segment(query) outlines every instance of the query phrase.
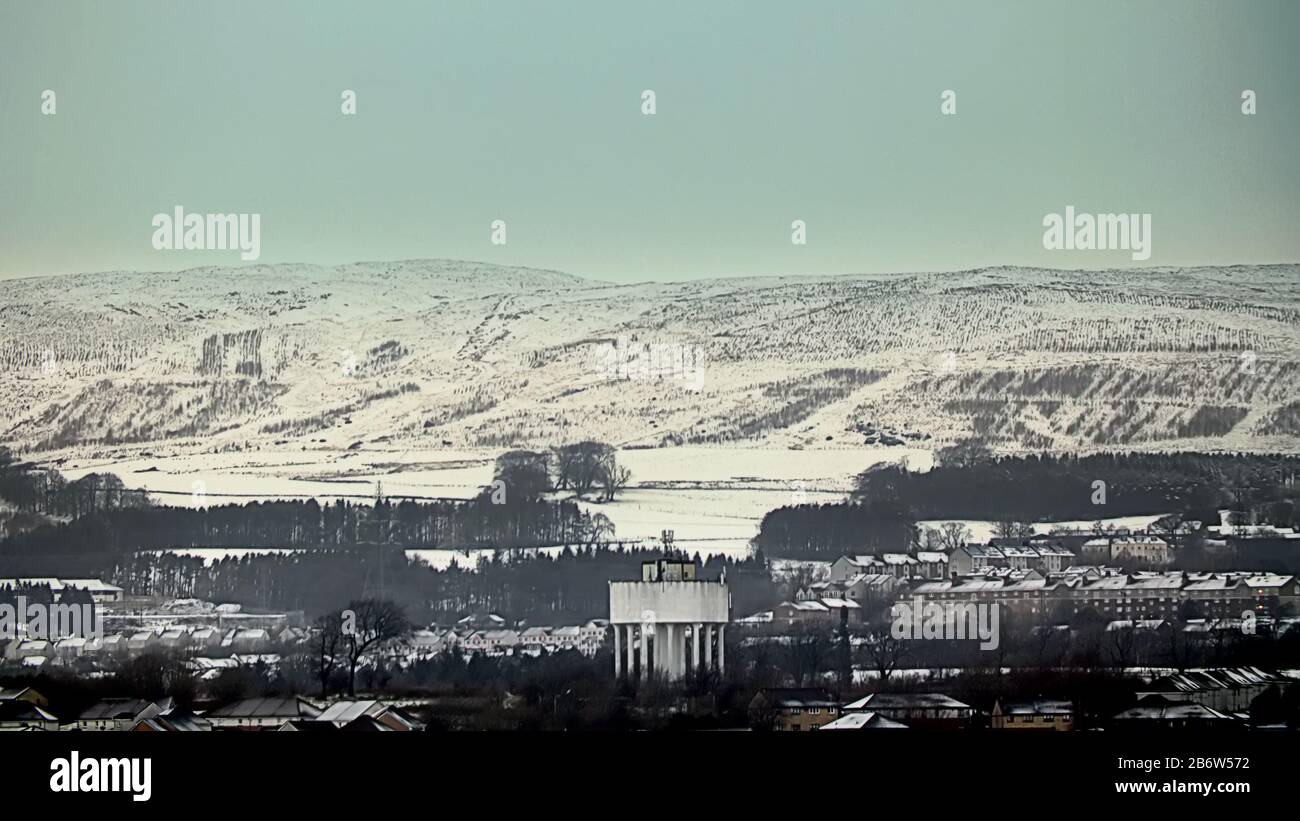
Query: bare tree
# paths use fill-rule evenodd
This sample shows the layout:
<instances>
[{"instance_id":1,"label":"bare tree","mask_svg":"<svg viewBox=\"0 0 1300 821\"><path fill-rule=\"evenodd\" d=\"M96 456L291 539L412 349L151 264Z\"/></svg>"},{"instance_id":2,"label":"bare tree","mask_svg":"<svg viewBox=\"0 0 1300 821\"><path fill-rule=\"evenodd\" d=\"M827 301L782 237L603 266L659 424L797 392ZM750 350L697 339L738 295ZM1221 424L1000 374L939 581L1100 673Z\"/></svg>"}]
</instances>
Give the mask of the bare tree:
<instances>
[{"instance_id":1,"label":"bare tree","mask_svg":"<svg viewBox=\"0 0 1300 821\"><path fill-rule=\"evenodd\" d=\"M1097 536L1104 536L1116 533L1116 528L1113 524L1107 523L1099 519L1093 522L1091 529L1093 534Z\"/></svg>"},{"instance_id":2,"label":"bare tree","mask_svg":"<svg viewBox=\"0 0 1300 821\"><path fill-rule=\"evenodd\" d=\"M381 648L407 634L412 628L401 607L392 601L370 598L351 602L342 615L341 624L349 666L348 695L354 698L356 673L360 661L367 653Z\"/></svg>"},{"instance_id":3,"label":"bare tree","mask_svg":"<svg viewBox=\"0 0 1300 821\"><path fill-rule=\"evenodd\" d=\"M942 550L944 546L942 535L939 529L927 526L922 528L918 528L917 537L918 549L926 551L937 551Z\"/></svg>"},{"instance_id":4,"label":"bare tree","mask_svg":"<svg viewBox=\"0 0 1300 821\"><path fill-rule=\"evenodd\" d=\"M626 466L618 465L614 450L610 450L602 456L599 474L599 480L603 489L603 497L605 501L613 501L617 493L626 488L631 478L631 471Z\"/></svg>"},{"instance_id":5,"label":"bare tree","mask_svg":"<svg viewBox=\"0 0 1300 821\"><path fill-rule=\"evenodd\" d=\"M1034 535L1034 530L1033 526L1027 523L1010 520L1003 520L996 523L994 532L997 537L1005 539L1028 539Z\"/></svg>"},{"instance_id":6,"label":"bare tree","mask_svg":"<svg viewBox=\"0 0 1300 821\"><path fill-rule=\"evenodd\" d=\"M1106 644L1115 667L1124 668L1129 666L1134 662L1138 629L1135 621L1131 627L1114 624L1109 625L1106 634L1108 640Z\"/></svg>"},{"instance_id":7,"label":"bare tree","mask_svg":"<svg viewBox=\"0 0 1300 821\"><path fill-rule=\"evenodd\" d=\"M787 663L795 687L803 687L806 681L815 679L822 670L827 650L826 637L821 627L815 626L792 631L784 648L787 653Z\"/></svg>"},{"instance_id":8,"label":"bare tree","mask_svg":"<svg viewBox=\"0 0 1300 821\"><path fill-rule=\"evenodd\" d=\"M318 618L315 623L316 633L314 644L316 651L316 677L320 684L322 697L326 694L329 680L336 666L343 638L341 614L329 613Z\"/></svg>"},{"instance_id":9,"label":"bare tree","mask_svg":"<svg viewBox=\"0 0 1300 821\"><path fill-rule=\"evenodd\" d=\"M969 528L960 522L943 522L938 528L939 538L939 543L943 549L949 552L965 545L973 537Z\"/></svg>"},{"instance_id":10,"label":"bare tree","mask_svg":"<svg viewBox=\"0 0 1300 821\"><path fill-rule=\"evenodd\" d=\"M880 684L884 685L908 651L909 647L905 639L896 638L892 632L890 621L885 618L873 623L864 634L864 643L865 653L868 661L878 674Z\"/></svg>"},{"instance_id":11,"label":"bare tree","mask_svg":"<svg viewBox=\"0 0 1300 821\"><path fill-rule=\"evenodd\" d=\"M612 520L602 513L597 513L590 517L586 533L586 541L588 546L595 546L599 544L606 544L613 539L616 533L616 528Z\"/></svg>"}]
</instances>

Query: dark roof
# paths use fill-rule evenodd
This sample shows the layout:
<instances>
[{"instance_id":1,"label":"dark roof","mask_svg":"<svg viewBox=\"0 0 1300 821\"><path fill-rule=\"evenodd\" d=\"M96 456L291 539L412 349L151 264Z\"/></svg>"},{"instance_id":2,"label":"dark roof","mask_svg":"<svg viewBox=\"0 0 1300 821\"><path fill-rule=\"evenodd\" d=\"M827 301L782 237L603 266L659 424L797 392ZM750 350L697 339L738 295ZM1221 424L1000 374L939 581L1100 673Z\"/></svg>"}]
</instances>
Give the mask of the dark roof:
<instances>
[{"instance_id":1,"label":"dark roof","mask_svg":"<svg viewBox=\"0 0 1300 821\"><path fill-rule=\"evenodd\" d=\"M829 690L821 688L764 688L759 695L771 704L786 706L820 706L828 704L838 705L838 701Z\"/></svg>"},{"instance_id":2,"label":"dark roof","mask_svg":"<svg viewBox=\"0 0 1300 821\"><path fill-rule=\"evenodd\" d=\"M319 714L319 710L297 696L287 698L264 698L246 699L209 711L205 717L232 718L242 718L313 717Z\"/></svg>"},{"instance_id":3,"label":"dark roof","mask_svg":"<svg viewBox=\"0 0 1300 821\"><path fill-rule=\"evenodd\" d=\"M279 729L287 731L337 731L338 729L334 723L327 721L323 721L311 719L289 720Z\"/></svg>"},{"instance_id":4,"label":"dark roof","mask_svg":"<svg viewBox=\"0 0 1300 821\"><path fill-rule=\"evenodd\" d=\"M345 731L384 732L389 732L394 731L389 727L384 725L371 716L366 715L362 715L346 724L341 728Z\"/></svg>"},{"instance_id":5,"label":"dark roof","mask_svg":"<svg viewBox=\"0 0 1300 821\"><path fill-rule=\"evenodd\" d=\"M36 705L26 701L15 699L0 700L0 721L35 720L48 721L55 720L53 716Z\"/></svg>"},{"instance_id":6,"label":"dark roof","mask_svg":"<svg viewBox=\"0 0 1300 821\"><path fill-rule=\"evenodd\" d=\"M151 706L151 702L139 699L107 699L94 704L79 715L79 720L98 720L133 719L146 709Z\"/></svg>"}]
</instances>

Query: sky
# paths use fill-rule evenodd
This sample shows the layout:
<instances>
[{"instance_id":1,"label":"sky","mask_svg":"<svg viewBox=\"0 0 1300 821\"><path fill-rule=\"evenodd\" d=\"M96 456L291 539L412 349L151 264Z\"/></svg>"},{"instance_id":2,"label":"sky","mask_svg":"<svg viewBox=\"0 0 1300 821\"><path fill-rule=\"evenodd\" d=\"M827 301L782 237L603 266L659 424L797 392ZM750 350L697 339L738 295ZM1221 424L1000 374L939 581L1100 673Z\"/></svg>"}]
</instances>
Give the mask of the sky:
<instances>
[{"instance_id":1,"label":"sky","mask_svg":"<svg viewBox=\"0 0 1300 821\"><path fill-rule=\"evenodd\" d=\"M952 270L1004 264L1073 268L1290 262L1300 260L1300 3L1258 0L855 2L526 2L74 2L0 4L0 278L109 270L173 270L242 263L236 251L154 250L152 218L165 212L261 214L260 263L320 263L440 257L547 268L619 282L756 274L825 274ZM1135 262L1126 251L1044 249L1044 217L1071 205L1079 212L1151 214L1151 258ZM506 221L506 245L492 244L492 221ZM343 90L356 92L356 115L341 113ZM1244 88L1256 92L1256 114L1241 113ZM955 91L956 114L940 113L943 91ZM807 244L791 243L793 220L805 223ZM42 113L43 91L55 91L55 114ZM655 114L641 111L644 90L655 91Z\"/></svg>"}]
</instances>

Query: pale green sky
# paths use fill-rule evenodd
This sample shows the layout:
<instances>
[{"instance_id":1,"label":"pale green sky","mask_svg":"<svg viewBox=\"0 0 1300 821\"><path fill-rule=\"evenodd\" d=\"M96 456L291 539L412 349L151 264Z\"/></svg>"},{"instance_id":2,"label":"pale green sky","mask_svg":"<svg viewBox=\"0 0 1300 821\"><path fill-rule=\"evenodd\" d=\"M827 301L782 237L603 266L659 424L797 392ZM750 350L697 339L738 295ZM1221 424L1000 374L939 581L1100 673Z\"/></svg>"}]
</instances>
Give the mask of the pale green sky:
<instances>
[{"instance_id":1,"label":"pale green sky","mask_svg":"<svg viewBox=\"0 0 1300 821\"><path fill-rule=\"evenodd\" d=\"M61 2L0 4L0 277L117 269L157 270L240 263L236 252L162 252L151 249L151 217L178 204L193 212L261 212L263 263L450 257L552 268L619 281L759 273L834 273L955 269L1002 263L1070 267L1300 261L1300 4L1291 0L844 2L425 2ZM1151 212L1154 254L1143 264L1123 252L1047 252L1042 247L1042 217L1070 205L1084 212ZM1239 95L1248 87L1258 93L1258 114L1242 116ZM509 245L491 245L489 223L507 219ZM790 245L791 220L807 221L808 245ZM340 114L340 91L358 92L358 115ZM957 91L957 116L939 114L940 92ZM657 91L658 114L640 114L641 90ZM43 89L57 92L57 115L41 115Z\"/></svg>"}]
</instances>

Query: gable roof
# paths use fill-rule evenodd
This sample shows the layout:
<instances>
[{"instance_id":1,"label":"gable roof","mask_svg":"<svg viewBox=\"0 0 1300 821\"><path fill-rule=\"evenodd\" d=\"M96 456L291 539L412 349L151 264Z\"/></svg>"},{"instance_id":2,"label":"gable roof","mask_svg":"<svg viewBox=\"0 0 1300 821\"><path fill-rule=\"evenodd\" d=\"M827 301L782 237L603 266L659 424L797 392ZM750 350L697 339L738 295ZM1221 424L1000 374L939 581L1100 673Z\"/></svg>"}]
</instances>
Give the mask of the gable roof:
<instances>
[{"instance_id":1,"label":"gable roof","mask_svg":"<svg viewBox=\"0 0 1300 821\"><path fill-rule=\"evenodd\" d=\"M871 693L844 706L845 711L857 711L887 709L945 709L970 710L971 706L940 693Z\"/></svg>"},{"instance_id":2,"label":"gable roof","mask_svg":"<svg viewBox=\"0 0 1300 821\"><path fill-rule=\"evenodd\" d=\"M7 699L0 701L0 721L36 721L57 722L57 718L53 715L39 706L30 702L16 699Z\"/></svg>"},{"instance_id":3,"label":"gable roof","mask_svg":"<svg viewBox=\"0 0 1300 821\"><path fill-rule=\"evenodd\" d=\"M869 711L847 713L841 717L822 726L820 730L855 730L878 729L907 729L906 725L886 718L878 713Z\"/></svg>"},{"instance_id":4,"label":"gable roof","mask_svg":"<svg viewBox=\"0 0 1300 821\"><path fill-rule=\"evenodd\" d=\"M117 699L105 699L89 707L78 716L78 720L111 720L134 719L147 709L153 706L152 702L140 699L119 698Z\"/></svg>"},{"instance_id":5,"label":"gable roof","mask_svg":"<svg viewBox=\"0 0 1300 821\"><path fill-rule=\"evenodd\" d=\"M298 717L315 718L322 712L313 705L300 697L288 698L257 698L241 700L207 712L204 717L229 718L261 718Z\"/></svg>"}]
</instances>

